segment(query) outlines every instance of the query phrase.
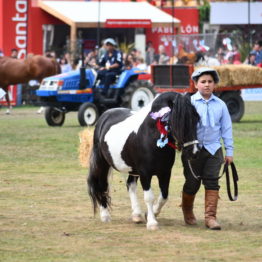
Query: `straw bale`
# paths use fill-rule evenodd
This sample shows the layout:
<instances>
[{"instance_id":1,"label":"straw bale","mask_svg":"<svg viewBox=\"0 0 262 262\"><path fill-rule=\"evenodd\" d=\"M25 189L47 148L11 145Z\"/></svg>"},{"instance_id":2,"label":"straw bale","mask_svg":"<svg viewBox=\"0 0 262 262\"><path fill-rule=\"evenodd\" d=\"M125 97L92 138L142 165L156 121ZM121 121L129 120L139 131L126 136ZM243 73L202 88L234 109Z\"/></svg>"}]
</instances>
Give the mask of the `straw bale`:
<instances>
[{"instance_id":1,"label":"straw bale","mask_svg":"<svg viewBox=\"0 0 262 262\"><path fill-rule=\"evenodd\" d=\"M80 141L78 152L79 150L79 161L81 166L84 167L88 168L89 167L89 163L90 155L93 143L93 131L95 131L91 128L87 128L85 129L79 133L79 137Z\"/></svg>"},{"instance_id":2,"label":"straw bale","mask_svg":"<svg viewBox=\"0 0 262 262\"><path fill-rule=\"evenodd\" d=\"M218 89L219 87L232 86L231 72L230 67L229 67L226 65L222 66L215 66L213 67L218 73L220 77L220 81L217 85Z\"/></svg>"},{"instance_id":3,"label":"straw bale","mask_svg":"<svg viewBox=\"0 0 262 262\"><path fill-rule=\"evenodd\" d=\"M240 64L242 65L227 65L215 66L211 67L218 71L218 73L220 77L220 81L217 86L218 88L221 87L241 86L256 85L262 85L262 68L260 68L255 66Z\"/></svg>"},{"instance_id":4,"label":"straw bale","mask_svg":"<svg viewBox=\"0 0 262 262\"><path fill-rule=\"evenodd\" d=\"M257 67L255 66L247 65L241 64L243 65L223 65L215 67L214 67L218 72L220 75L222 80L219 86L228 86L257 85L262 85L262 68ZM227 72L225 76L224 71L228 71Z\"/></svg>"}]
</instances>

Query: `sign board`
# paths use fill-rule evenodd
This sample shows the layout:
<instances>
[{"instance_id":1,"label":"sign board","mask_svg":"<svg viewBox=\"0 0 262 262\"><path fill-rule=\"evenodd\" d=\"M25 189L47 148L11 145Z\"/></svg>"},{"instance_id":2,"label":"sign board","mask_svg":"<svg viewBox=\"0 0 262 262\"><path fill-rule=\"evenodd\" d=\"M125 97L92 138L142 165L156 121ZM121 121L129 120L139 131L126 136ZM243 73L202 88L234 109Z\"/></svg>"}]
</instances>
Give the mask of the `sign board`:
<instances>
[{"instance_id":1,"label":"sign board","mask_svg":"<svg viewBox=\"0 0 262 262\"><path fill-rule=\"evenodd\" d=\"M211 2L210 19L210 24L230 25L245 24L262 24L262 2Z\"/></svg>"},{"instance_id":2,"label":"sign board","mask_svg":"<svg viewBox=\"0 0 262 262\"><path fill-rule=\"evenodd\" d=\"M150 28L151 29L146 29L146 34L147 42L152 42L154 49L158 52L159 45L164 45L167 55L171 55L172 51L173 34L174 35L178 34L185 35L199 34L199 12L197 8L176 8L173 13L174 17L181 21L180 28L180 32L177 32L175 27L174 29L174 33L171 26L165 26L167 27L162 26ZM162 8L162 10L171 15L173 11L172 8ZM174 45L176 43L173 43L173 47Z\"/></svg>"},{"instance_id":3,"label":"sign board","mask_svg":"<svg viewBox=\"0 0 262 262\"><path fill-rule=\"evenodd\" d=\"M120 19L122 20L116 19L107 19L105 25L106 28L150 28L152 27L152 23L150 19Z\"/></svg>"},{"instance_id":4,"label":"sign board","mask_svg":"<svg viewBox=\"0 0 262 262\"><path fill-rule=\"evenodd\" d=\"M241 90L241 94L244 101L262 101L262 86L261 88L257 88L243 89Z\"/></svg>"}]
</instances>

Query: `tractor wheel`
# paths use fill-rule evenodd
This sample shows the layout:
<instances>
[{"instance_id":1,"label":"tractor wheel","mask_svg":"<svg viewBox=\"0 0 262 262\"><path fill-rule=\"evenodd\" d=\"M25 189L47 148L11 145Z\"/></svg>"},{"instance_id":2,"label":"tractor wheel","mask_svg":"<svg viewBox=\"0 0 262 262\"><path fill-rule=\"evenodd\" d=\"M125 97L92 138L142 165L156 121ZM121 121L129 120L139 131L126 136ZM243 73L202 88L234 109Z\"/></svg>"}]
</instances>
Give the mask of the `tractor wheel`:
<instances>
[{"instance_id":1,"label":"tractor wheel","mask_svg":"<svg viewBox=\"0 0 262 262\"><path fill-rule=\"evenodd\" d=\"M46 121L49 126L62 126L65 120L65 112L63 112L53 107L46 107L45 112L45 119Z\"/></svg>"},{"instance_id":2,"label":"tractor wheel","mask_svg":"<svg viewBox=\"0 0 262 262\"><path fill-rule=\"evenodd\" d=\"M83 103L79 108L78 113L78 120L80 125L83 126L93 126L96 122L98 118L99 115L97 107L92 103L86 102L87 103Z\"/></svg>"},{"instance_id":3,"label":"tractor wheel","mask_svg":"<svg viewBox=\"0 0 262 262\"><path fill-rule=\"evenodd\" d=\"M155 92L153 88L153 85L148 82L149 81L142 80L138 80L133 82L128 86L127 86L123 95L122 96L122 104L121 106L132 109L132 110L136 111L142 108L151 102L154 98L156 93Z\"/></svg>"},{"instance_id":4,"label":"tractor wheel","mask_svg":"<svg viewBox=\"0 0 262 262\"><path fill-rule=\"evenodd\" d=\"M231 118L232 122L239 122L243 116L244 114L244 102L240 94L240 92L224 92L221 96L220 98L225 102L228 108Z\"/></svg>"}]
</instances>

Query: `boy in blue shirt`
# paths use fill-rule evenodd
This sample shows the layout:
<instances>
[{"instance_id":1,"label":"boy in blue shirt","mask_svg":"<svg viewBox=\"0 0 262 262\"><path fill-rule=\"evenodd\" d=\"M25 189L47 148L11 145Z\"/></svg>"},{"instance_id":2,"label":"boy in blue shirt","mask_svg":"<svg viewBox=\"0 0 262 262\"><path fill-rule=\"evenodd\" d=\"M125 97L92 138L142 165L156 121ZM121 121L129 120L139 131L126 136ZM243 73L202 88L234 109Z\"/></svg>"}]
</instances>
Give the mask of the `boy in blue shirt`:
<instances>
[{"instance_id":1,"label":"boy in blue shirt","mask_svg":"<svg viewBox=\"0 0 262 262\"><path fill-rule=\"evenodd\" d=\"M219 98L213 94L215 86L219 81L219 75L215 69L202 67L194 71L191 77L198 92L191 96L191 102L195 107L200 116L200 120L197 127L197 136L199 141L200 151L197 159L189 161L182 155L182 160L184 168L185 183L183 188L182 207L185 223L189 225L196 225L196 219L193 212L193 205L195 196L199 189L202 181L205 188L205 224L209 229L218 230L222 228L216 220L217 206L219 196L218 192L220 187L218 182L219 172L224 161L229 163L233 162L233 149L232 122L226 104ZM224 160L220 141L222 138L226 152Z\"/></svg>"}]
</instances>

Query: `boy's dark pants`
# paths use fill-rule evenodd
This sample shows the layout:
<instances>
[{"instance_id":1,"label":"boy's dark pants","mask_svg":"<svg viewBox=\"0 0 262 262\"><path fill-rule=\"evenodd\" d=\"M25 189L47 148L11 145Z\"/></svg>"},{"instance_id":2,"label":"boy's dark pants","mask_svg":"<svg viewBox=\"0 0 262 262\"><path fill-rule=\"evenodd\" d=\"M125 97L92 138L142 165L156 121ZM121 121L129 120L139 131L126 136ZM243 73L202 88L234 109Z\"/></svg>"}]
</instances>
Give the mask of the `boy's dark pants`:
<instances>
[{"instance_id":1,"label":"boy's dark pants","mask_svg":"<svg viewBox=\"0 0 262 262\"><path fill-rule=\"evenodd\" d=\"M216 151L215 155L210 154L204 147L202 147L197 158L190 161L192 170L196 176L200 176L200 179L197 180L193 175L190 169L187 159L182 155L182 160L184 168L184 175L186 180L182 191L190 195L195 195L198 191L202 182L206 190L219 190L220 187L218 183L218 179L220 171L223 161L223 155L221 147Z\"/></svg>"}]
</instances>

